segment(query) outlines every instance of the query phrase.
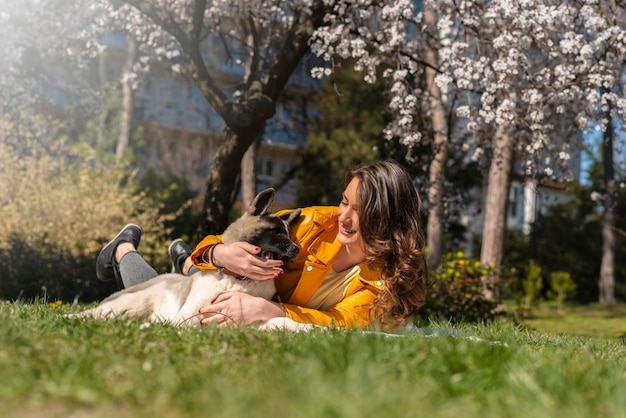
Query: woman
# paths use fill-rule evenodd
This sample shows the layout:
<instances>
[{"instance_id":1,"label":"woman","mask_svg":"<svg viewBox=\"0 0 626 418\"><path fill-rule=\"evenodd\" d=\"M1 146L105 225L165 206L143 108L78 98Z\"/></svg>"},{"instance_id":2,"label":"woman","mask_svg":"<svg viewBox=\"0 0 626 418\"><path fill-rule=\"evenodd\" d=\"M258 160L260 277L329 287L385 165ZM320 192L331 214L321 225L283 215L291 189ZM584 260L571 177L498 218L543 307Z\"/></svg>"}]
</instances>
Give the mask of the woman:
<instances>
[{"instance_id":1,"label":"woman","mask_svg":"<svg viewBox=\"0 0 626 418\"><path fill-rule=\"evenodd\" d=\"M312 207L303 209L300 218L291 228L292 239L301 249L296 261L283 266L281 260L265 260L256 256L260 249L244 242L221 244L219 236L206 236L187 259L187 247L180 241L171 243L169 252L176 270L186 273L190 270L223 268L235 274L258 280L276 279L277 295L273 301L236 292L223 293L211 305L201 309L202 324L246 325L276 317L288 317L298 322L345 327L364 327L376 319L389 328L404 325L424 303L428 273L424 248L424 239L420 224L420 199L408 173L398 164L386 160L361 165L347 173L344 192L339 207ZM126 276L132 275L144 280L153 273L138 274L136 267L132 273L123 267L125 254L135 252L141 235L128 226L100 252L99 263L102 275L111 275L111 268L119 263L117 273L128 287ZM101 259L112 260L106 265Z\"/></svg>"}]
</instances>

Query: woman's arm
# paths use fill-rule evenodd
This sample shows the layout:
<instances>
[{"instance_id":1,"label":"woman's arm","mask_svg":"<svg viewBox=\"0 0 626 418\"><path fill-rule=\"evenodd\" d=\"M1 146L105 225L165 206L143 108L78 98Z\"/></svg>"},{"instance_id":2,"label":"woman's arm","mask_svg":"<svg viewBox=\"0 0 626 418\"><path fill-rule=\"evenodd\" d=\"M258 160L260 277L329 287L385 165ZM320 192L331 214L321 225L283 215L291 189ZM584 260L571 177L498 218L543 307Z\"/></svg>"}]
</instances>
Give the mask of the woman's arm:
<instances>
[{"instance_id":1,"label":"woman's arm","mask_svg":"<svg viewBox=\"0 0 626 418\"><path fill-rule=\"evenodd\" d=\"M220 236L207 236L197 245L191 256L192 261L194 265L201 269L210 269L223 268L227 273L256 280L267 280L276 278L284 272L281 267L284 263L280 260L266 260L256 255L262 250L246 242L237 242L229 244L222 244Z\"/></svg>"},{"instance_id":2,"label":"woman's arm","mask_svg":"<svg viewBox=\"0 0 626 418\"><path fill-rule=\"evenodd\" d=\"M206 316L201 320L201 324L215 324L221 326L235 326L250 325L277 317L288 317L296 322L307 323L323 326L333 325L338 327L353 328L361 328L367 326L371 321L369 306L375 297L377 292L369 288L365 287L358 291L327 310L321 311L290 304L281 304L240 292L228 292L218 296L212 305L203 308L199 311Z\"/></svg>"},{"instance_id":3,"label":"woman's arm","mask_svg":"<svg viewBox=\"0 0 626 418\"><path fill-rule=\"evenodd\" d=\"M222 327L251 325L259 322L263 322L276 317L286 317L285 309L281 304L259 297L240 292L227 292L218 296L211 305L200 309L199 313L204 314L204 318L200 320L202 325L211 324L218 325Z\"/></svg>"}]
</instances>

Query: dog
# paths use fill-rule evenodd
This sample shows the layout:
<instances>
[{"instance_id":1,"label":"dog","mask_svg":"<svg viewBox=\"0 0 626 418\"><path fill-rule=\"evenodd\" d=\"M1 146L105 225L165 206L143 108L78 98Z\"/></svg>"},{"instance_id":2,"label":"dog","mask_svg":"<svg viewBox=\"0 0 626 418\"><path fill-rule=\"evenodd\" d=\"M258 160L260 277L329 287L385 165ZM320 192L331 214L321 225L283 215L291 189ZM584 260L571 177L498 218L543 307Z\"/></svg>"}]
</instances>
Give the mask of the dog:
<instances>
[{"instance_id":1,"label":"dog","mask_svg":"<svg viewBox=\"0 0 626 418\"><path fill-rule=\"evenodd\" d=\"M230 275L221 270L203 270L190 276L174 273L162 274L152 279L117 292L105 299L96 307L71 316L80 318L89 317L105 319L115 317L137 317L152 322L164 322L179 326L200 325L199 309L210 305L219 294L229 291L238 291L271 300L276 291L274 280L254 280ZM269 188L258 194L246 212L226 229L222 236L222 243L229 243L245 241L261 248L260 256L267 259L281 259L285 264L295 260L299 252L299 247L290 240L290 227L300 216L301 210L297 209L279 217L271 212L275 196L275 189ZM310 329L310 324L300 324L288 318L275 318L258 326L262 329L277 329L306 330Z\"/></svg>"}]
</instances>

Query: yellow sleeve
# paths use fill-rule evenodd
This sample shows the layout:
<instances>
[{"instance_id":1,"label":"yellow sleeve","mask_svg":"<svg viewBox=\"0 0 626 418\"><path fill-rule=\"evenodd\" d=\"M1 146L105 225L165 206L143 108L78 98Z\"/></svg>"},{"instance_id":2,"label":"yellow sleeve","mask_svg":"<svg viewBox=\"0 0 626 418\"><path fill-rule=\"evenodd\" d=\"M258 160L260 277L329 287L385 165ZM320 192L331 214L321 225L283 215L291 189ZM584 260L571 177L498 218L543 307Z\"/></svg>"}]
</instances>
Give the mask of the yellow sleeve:
<instances>
[{"instance_id":1,"label":"yellow sleeve","mask_svg":"<svg viewBox=\"0 0 626 418\"><path fill-rule=\"evenodd\" d=\"M344 299L326 311L320 311L315 309L307 308L287 303L283 303L287 316L297 322L313 324L323 326L333 325L338 327L353 328L362 328L368 325L375 318L371 318L369 306L376 297L378 290L367 286Z\"/></svg>"},{"instance_id":2,"label":"yellow sleeve","mask_svg":"<svg viewBox=\"0 0 626 418\"><path fill-rule=\"evenodd\" d=\"M197 267L201 269L205 269L216 270L216 267L204 260L203 256L211 247L217 243L221 242L221 235L209 235L204 238L196 247L192 253L191 256L192 263Z\"/></svg>"}]
</instances>

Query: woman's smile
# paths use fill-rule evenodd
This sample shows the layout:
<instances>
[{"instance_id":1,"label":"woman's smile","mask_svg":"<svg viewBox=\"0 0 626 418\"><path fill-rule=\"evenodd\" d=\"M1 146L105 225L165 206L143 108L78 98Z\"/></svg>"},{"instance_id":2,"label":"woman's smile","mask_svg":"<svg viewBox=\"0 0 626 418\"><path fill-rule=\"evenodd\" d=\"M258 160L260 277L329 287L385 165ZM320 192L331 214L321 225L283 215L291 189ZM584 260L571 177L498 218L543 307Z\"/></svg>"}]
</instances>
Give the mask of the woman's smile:
<instances>
[{"instance_id":1,"label":"woman's smile","mask_svg":"<svg viewBox=\"0 0 626 418\"><path fill-rule=\"evenodd\" d=\"M339 229L338 240L341 244L361 250L362 248L361 234L359 232L359 207L360 203L357 197L357 193L359 185L359 180L354 177L347 186L344 192L338 209L339 215Z\"/></svg>"},{"instance_id":2,"label":"woman's smile","mask_svg":"<svg viewBox=\"0 0 626 418\"><path fill-rule=\"evenodd\" d=\"M357 231L353 229L346 227L346 225L342 223L341 225L340 223L340 232L345 235L352 235L356 233L357 233Z\"/></svg>"}]
</instances>

